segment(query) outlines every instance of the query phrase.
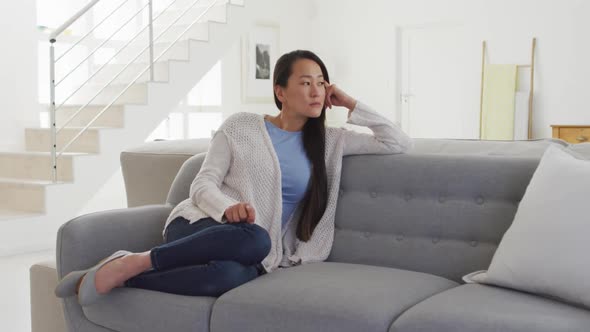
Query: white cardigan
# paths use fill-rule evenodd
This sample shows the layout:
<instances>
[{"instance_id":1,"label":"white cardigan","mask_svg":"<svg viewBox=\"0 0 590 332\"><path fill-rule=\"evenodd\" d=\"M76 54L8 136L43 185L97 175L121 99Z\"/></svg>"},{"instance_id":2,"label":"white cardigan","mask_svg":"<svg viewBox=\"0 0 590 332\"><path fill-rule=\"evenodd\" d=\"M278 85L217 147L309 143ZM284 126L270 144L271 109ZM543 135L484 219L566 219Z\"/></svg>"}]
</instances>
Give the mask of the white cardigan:
<instances>
[{"instance_id":1,"label":"white cardigan","mask_svg":"<svg viewBox=\"0 0 590 332\"><path fill-rule=\"evenodd\" d=\"M281 176L279 162L264 123L264 115L242 112L229 116L215 133L204 161L190 188L190 197L176 206L166 221L165 228L176 217L181 216L193 222L206 217L211 217L221 223L226 223L224 213L227 208L240 202L249 203L256 211L255 223L267 230L272 242L270 253L261 263L268 273L280 266L291 266L309 262L324 261L328 256L332 247L334 231L334 219L340 184L342 156L354 154L388 154L401 153L412 147L412 140L396 125L361 102L357 102L356 108L350 113L347 123L368 127L373 131L373 135L340 128L326 127L326 144L325 155L328 186L328 203L325 211L308 242L299 241L295 236L296 224L292 220L297 220L301 211L301 204L292 215L283 238L281 230L282 201Z\"/></svg>"}]
</instances>

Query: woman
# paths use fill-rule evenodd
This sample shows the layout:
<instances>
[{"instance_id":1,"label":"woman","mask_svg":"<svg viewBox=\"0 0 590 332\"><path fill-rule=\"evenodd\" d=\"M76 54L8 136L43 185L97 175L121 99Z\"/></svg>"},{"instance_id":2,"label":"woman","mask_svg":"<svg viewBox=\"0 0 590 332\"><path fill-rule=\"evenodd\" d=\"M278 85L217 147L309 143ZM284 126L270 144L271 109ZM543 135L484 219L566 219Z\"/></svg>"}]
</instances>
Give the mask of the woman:
<instances>
[{"instance_id":1,"label":"woman","mask_svg":"<svg viewBox=\"0 0 590 332\"><path fill-rule=\"evenodd\" d=\"M312 52L297 50L284 55L277 61L273 76L274 98L280 113L276 116L240 112L231 116L216 131L202 166L190 187L190 197L176 206L164 226L164 244L143 253L117 252L90 269L72 272L61 281L56 290L57 295L63 297L77 294L81 305L88 305L116 287L134 287L185 295L218 296L231 289L278 268L325 260L330 253L334 230L334 217L338 194L342 157L351 154L385 154L402 153L412 145L412 140L390 121L329 83L329 76L323 61ZM326 109L341 105L348 109L348 123L370 127L374 135L325 126Z\"/></svg>"}]
</instances>

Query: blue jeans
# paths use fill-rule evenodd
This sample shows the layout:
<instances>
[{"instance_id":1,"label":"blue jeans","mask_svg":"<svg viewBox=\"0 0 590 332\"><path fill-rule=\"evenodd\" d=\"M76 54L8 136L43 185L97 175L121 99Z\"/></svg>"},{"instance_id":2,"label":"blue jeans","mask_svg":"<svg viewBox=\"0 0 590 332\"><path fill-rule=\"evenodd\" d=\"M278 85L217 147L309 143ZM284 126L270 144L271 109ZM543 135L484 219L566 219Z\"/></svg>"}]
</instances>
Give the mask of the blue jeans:
<instances>
[{"instance_id":1,"label":"blue jeans","mask_svg":"<svg viewBox=\"0 0 590 332\"><path fill-rule=\"evenodd\" d=\"M166 229L163 244L152 249L150 254L153 268L126 281L124 286L152 290L182 295L218 297L227 291L254 279L265 272L260 263L270 252L271 241L267 231L257 225L244 222L221 224L211 218L203 218L192 224L181 216L171 222Z\"/></svg>"}]
</instances>

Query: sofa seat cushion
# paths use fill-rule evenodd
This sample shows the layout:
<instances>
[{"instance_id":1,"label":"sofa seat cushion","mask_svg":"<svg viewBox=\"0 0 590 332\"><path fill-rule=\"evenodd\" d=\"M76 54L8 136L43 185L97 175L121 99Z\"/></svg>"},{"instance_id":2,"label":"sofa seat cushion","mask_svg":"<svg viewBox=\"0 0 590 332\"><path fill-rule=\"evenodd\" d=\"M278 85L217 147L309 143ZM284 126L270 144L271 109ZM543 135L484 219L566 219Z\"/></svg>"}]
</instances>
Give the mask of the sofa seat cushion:
<instances>
[{"instance_id":1,"label":"sofa seat cushion","mask_svg":"<svg viewBox=\"0 0 590 332\"><path fill-rule=\"evenodd\" d=\"M85 316L92 322L112 330L119 331L209 331L209 325L211 310L215 301L214 297L206 297L184 296L135 288L116 288L109 295L89 306L83 308Z\"/></svg>"},{"instance_id":2,"label":"sofa seat cushion","mask_svg":"<svg viewBox=\"0 0 590 332\"><path fill-rule=\"evenodd\" d=\"M306 264L286 269L279 269L232 290L221 296L214 305L211 320L211 331L284 331L387 331L396 317L413 305L435 294L456 286L455 282L433 275L390 268L346 263L323 262Z\"/></svg>"},{"instance_id":3,"label":"sofa seat cushion","mask_svg":"<svg viewBox=\"0 0 590 332\"><path fill-rule=\"evenodd\" d=\"M590 331L590 311L552 300L534 295L491 286L475 284L470 284L454 288L438 294L414 306L398 318L394 323L390 332L439 332L462 331L495 332L499 331L508 332L585 332Z\"/></svg>"}]
</instances>

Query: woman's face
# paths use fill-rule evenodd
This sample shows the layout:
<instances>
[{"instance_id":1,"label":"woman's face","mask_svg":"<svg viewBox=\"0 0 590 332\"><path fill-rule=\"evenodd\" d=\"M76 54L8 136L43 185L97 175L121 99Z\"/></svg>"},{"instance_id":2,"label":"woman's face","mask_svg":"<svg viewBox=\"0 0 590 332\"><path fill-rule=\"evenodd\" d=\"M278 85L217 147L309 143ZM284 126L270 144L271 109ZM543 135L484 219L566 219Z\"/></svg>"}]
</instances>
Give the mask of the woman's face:
<instances>
[{"instance_id":1,"label":"woman's face","mask_svg":"<svg viewBox=\"0 0 590 332\"><path fill-rule=\"evenodd\" d=\"M282 110L288 109L291 112L295 112L301 115L308 117L316 118L320 116L322 111L325 99L325 93L324 78L320 66L314 61L307 59L299 59L294 62L292 66L292 73L288 80L286 87L278 87L277 96L283 105Z\"/></svg>"}]
</instances>

